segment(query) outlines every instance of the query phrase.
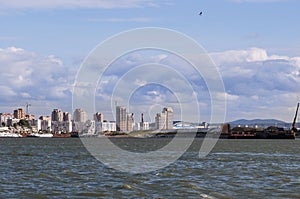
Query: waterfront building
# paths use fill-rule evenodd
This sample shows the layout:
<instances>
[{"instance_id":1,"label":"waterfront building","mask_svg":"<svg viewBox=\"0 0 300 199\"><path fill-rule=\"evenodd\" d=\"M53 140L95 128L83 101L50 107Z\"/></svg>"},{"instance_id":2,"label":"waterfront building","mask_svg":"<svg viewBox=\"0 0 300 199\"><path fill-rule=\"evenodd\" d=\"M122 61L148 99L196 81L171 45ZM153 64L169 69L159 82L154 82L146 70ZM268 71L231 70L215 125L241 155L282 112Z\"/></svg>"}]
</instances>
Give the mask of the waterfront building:
<instances>
[{"instance_id":1,"label":"waterfront building","mask_svg":"<svg viewBox=\"0 0 300 199\"><path fill-rule=\"evenodd\" d=\"M72 132L73 129L72 128L73 126L71 121L52 121L51 124L51 130L56 133L68 133Z\"/></svg>"},{"instance_id":2,"label":"waterfront building","mask_svg":"<svg viewBox=\"0 0 300 199\"><path fill-rule=\"evenodd\" d=\"M87 114L83 109L79 108L80 109L75 109L73 116L73 120L76 122L81 122L83 123L87 121Z\"/></svg>"},{"instance_id":3,"label":"waterfront building","mask_svg":"<svg viewBox=\"0 0 300 199\"><path fill-rule=\"evenodd\" d=\"M25 119L25 113L23 109L21 108L19 108L13 111L15 112L13 114L15 119Z\"/></svg>"},{"instance_id":4,"label":"waterfront building","mask_svg":"<svg viewBox=\"0 0 300 199\"><path fill-rule=\"evenodd\" d=\"M18 123L20 120L21 119L12 118L11 119L7 119L7 125L8 127L13 126L13 125Z\"/></svg>"},{"instance_id":5,"label":"waterfront building","mask_svg":"<svg viewBox=\"0 0 300 199\"><path fill-rule=\"evenodd\" d=\"M128 132L133 131L134 118L134 114L132 113L127 113L126 116L127 114L126 123L126 129Z\"/></svg>"},{"instance_id":6,"label":"waterfront building","mask_svg":"<svg viewBox=\"0 0 300 199\"><path fill-rule=\"evenodd\" d=\"M58 121L59 122L63 121L63 112L59 109L54 109L52 112L51 116L51 120L54 121Z\"/></svg>"},{"instance_id":7,"label":"waterfront building","mask_svg":"<svg viewBox=\"0 0 300 199\"><path fill-rule=\"evenodd\" d=\"M169 107L167 107L163 109L162 113L157 113L156 117L155 118L156 129L160 129L167 130L173 129L173 109Z\"/></svg>"},{"instance_id":8,"label":"waterfront building","mask_svg":"<svg viewBox=\"0 0 300 199\"><path fill-rule=\"evenodd\" d=\"M155 119L155 128L158 129L165 129L165 123L166 119L165 116L166 118L165 114L161 113L157 113Z\"/></svg>"},{"instance_id":9,"label":"waterfront building","mask_svg":"<svg viewBox=\"0 0 300 199\"><path fill-rule=\"evenodd\" d=\"M99 133L111 132L115 132L116 130L116 122L114 121L104 121L102 122L96 122L96 132Z\"/></svg>"},{"instance_id":10,"label":"waterfront building","mask_svg":"<svg viewBox=\"0 0 300 199\"><path fill-rule=\"evenodd\" d=\"M63 112L63 121L66 122L71 122L71 113L67 112Z\"/></svg>"},{"instance_id":11,"label":"waterfront building","mask_svg":"<svg viewBox=\"0 0 300 199\"><path fill-rule=\"evenodd\" d=\"M144 120L143 113L141 115L141 122L139 124L139 130L149 130L149 122L145 122Z\"/></svg>"},{"instance_id":12,"label":"waterfront building","mask_svg":"<svg viewBox=\"0 0 300 199\"><path fill-rule=\"evenodd\" d=\"M116 125L117 131L126 131L127 129L127 117L126 108L122 106L117 106L116 109Z\"/></svg>"},{"instance_id":13,"label":"waterfront building","mask_svg":"<svg viewBox=\"0 0 300 199\"><path fill-rule=\"evenodd\" d=\"M49 116L40 116L37 122L37 130L40 131L51 131L51 117Z\"/></svg>"},{"instance_id":14,"label":"waterfront building","mask_svg":"<svg viewBox=\"0 0 300 199\"><path fill-rule=\"evenodd\" d=\"M35 115L31 114L29 114L25 116L26 118L26 120L35 120Z\"/></svg>"},{"instance_id":15,"label":"waterfront building","mask_svg":"<svg viewBox=\"0 0 300 199\"><path fill-rule=\"evenodd\" d=\"M0 113L0 122L1 126L3 123L5 127L7 125L7 121L8 119L12 119L13 117L14 116L10 113Z\"/></svg>"},{"instance_id":16,"label":"waterfront building","mask_svg":"<svg viewBox=\"0 0 300 199\"><path fill-rule=\"evenodd\" d=\"M166 129L173 129L173 109L169 107L168 108L164 108L162 114L163 112L166 116Z\"/></svg>"},{"instance_id":17,"label":"waterfront building","mask_svg":"<svg viewBox=\"0 0 300 199\"><path fill-rule=\"evenodd\" d=\"M103 119L104 117L102 113L96 112L94 115L94 120L97 122L103 122Z\"/></svg>"}]
</instances>

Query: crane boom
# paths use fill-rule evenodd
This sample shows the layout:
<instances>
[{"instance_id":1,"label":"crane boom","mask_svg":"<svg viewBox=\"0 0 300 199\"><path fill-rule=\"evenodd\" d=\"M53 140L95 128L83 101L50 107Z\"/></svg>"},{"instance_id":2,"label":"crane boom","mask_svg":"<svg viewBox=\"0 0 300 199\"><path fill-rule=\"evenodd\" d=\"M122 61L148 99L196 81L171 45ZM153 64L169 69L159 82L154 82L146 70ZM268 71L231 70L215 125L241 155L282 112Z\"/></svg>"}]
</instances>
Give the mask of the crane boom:
<instances>
[{"instance_id":1,"label":"crane boom","mask_svg":"<svg viewBox=\"0 0 300 199\"><path fill-rule=\"evenodd\" d=\"M299 103L298 102L297 107L295 115L292 126L292 131L296 132L297 130L296 125L296 121L299 107Z\"/></svg>"}]
</instances>

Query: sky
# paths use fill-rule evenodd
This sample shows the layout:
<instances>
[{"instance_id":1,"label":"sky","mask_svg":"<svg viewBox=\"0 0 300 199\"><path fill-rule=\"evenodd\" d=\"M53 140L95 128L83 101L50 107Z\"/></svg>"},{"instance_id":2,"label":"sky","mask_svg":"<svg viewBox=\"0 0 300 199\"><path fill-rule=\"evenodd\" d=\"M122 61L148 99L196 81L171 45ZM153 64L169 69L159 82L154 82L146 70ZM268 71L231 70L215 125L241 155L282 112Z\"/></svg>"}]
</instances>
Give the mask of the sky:
<instances>
[{"instance_id":1,"label":"sky","mask_svg":"<svg viewBox=\"0 0 300 199\"><path fill-rule=\"evenodd\" d=\"M298 10L300 2L296 0L196 0L182 1L176 0L62 0L58 1L18 0L12 1L0 0L0 108L0 112L10 112L19 107L24 107L27 102L31 104L30 113L38 115L50 115L53 108L59 108L65 111L72 112L72 92L77 73L83 61L98 44L114 35L134 28L155 27L171 29L182 33L193 39L201 45L214 62L223 79L227 101L225 121L230 121L241 118L250 119L259 118L263 119L272 118L292 122L297 103L300 99L300 28L299 24L300 14ZM106 79L97 87L97 111L107 113L107 120L113 119L105 108L109 107L106 98L110 96L122 74L120 71L135 66L148 63L166 64L182 71L184 75L191 76L190 80L198 95L198 101L202 121L210 121L211 103L206 85L202 78L192 78L193 72L183 60L169 53L157 51L133 52L123 56L112 65L112 69L106 73ZM137 84L142 87L131 95L129 107L138 115L143 112L147 115L147 120L154 120L153 115L167 105L174 106L175 113L180 113L180 106L176 105L176 99L170 90L160 85L148 86L144 84ZM194 109L187 100L180 105ZM131 80L135 82L142 82L141 78ZM190 115L189 121L193 121L194 115ZM203 12L202 17L197 13ZM177 114L174 119L179 119Z\"/></svg>"}]
</instances>

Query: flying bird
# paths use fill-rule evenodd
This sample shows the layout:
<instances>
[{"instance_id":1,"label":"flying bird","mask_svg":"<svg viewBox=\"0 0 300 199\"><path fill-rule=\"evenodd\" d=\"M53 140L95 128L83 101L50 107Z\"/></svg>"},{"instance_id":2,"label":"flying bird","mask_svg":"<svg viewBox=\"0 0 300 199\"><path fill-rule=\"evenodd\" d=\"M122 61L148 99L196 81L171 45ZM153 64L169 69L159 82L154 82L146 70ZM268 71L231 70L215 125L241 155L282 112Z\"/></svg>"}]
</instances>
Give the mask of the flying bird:
<instances>
[{"instance_id":1,"label":"flying bird","mask_svg":"<svg viewBox=\"0 0 300 199\"><path fill-rule=\"evenodd\" d=\"M198 14L201 16L202 16L203 12L202 11Z\"/></svg>"}]
</instances>

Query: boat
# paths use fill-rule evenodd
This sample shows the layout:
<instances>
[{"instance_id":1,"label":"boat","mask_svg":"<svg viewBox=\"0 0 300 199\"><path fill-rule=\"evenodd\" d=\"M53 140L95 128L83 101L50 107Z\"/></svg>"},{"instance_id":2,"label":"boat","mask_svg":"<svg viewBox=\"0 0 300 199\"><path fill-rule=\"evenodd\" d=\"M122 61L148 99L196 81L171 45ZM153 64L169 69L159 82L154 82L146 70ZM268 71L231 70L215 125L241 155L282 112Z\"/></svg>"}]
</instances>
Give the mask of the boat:
<instances>
[{"instance_id":1,"label":"boat","mask_svg":"<svg viewBox=\"0 0 300 199\"><path fill-rule=\"evenodd\" d=\"M0 132L0 138L17 138L22 137L20 134L8 132Z\"/></svg>"},{"instance_id":2,"label":"boat","mask_svg":"<svg viewBox=\"0 0 300 199\"><path fill-rule=\"evenodd\" d=\"M52 133L54 139L55 138L70 138L71 137L71 133Z\"/></svg>"},{"instance_id":3,"label":"boat","mask_svg":"<svg viewBox=\"0 0 300 199\"><path fill-rule=\"evenodd\" d=\"M50 138L54 136L50 133L32 133L28 135L27 138Z\"/></svg>"}]
</instances>

